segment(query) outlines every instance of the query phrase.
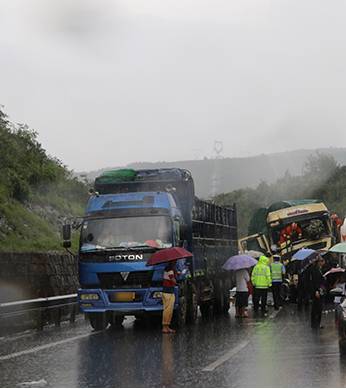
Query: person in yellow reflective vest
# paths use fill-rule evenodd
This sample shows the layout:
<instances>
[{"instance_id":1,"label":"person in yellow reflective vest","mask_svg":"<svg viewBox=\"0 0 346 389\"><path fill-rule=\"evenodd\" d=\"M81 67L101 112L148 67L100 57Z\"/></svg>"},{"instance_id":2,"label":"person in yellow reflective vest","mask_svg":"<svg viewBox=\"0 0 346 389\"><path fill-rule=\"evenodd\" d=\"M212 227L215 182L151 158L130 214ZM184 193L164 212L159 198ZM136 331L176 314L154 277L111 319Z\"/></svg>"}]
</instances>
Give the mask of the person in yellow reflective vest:
<instances>
[{"instance_id":1,"label":"person in yellow reflective vest","mask_svg":"<svg viewBox=\"0 0 346 389\"><path fill-rule=\"evenodd\" d=\"M283 305L282 304L280 293L281 286L283 281L283 276L285 273L285 269L284 265L280 262L280 257L279 255L275 255L273 256L274 262L270 265L272 280L272 291L274 303L274 308L275 310L279 310L279 306Z\"/></svg>"},{"instance_id":2,"label":"person in yellow reflective vest","mask_svg":"<svg viewBox=\"0 0 346 389\"><path fill-rule=\"evenodd\" d=\"M259 304L261 303L261 311L265 316L267 312L266 304L267 306L267 298L268 288L270 288L272 284L272 280L271 275L269 264L269 260L266 256L262 255L259 259L258 263L253 269L251 277L251 281L254 287L253 300L254 312L257 313L259 308Z\"/></svg>"}]
</instances>

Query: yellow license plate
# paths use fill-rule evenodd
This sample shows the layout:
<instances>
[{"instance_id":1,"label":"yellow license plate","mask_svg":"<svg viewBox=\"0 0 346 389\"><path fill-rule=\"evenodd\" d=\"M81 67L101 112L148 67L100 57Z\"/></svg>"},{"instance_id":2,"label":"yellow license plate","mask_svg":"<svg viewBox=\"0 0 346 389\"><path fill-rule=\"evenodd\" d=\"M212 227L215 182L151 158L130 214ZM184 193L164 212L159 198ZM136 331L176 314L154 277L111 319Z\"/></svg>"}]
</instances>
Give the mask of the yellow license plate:
<instances>
[{"instance_id":1,"label":"yellow license plate","mask_svg":"<svg viewBox=\"0 0 346 389\"><path fill-rule=\"evenodd\" d=\"M117 292L112 294L112 301L117 302L126 302L133 301L135 298L135 292Z\"/></svg>"}]
</instances>

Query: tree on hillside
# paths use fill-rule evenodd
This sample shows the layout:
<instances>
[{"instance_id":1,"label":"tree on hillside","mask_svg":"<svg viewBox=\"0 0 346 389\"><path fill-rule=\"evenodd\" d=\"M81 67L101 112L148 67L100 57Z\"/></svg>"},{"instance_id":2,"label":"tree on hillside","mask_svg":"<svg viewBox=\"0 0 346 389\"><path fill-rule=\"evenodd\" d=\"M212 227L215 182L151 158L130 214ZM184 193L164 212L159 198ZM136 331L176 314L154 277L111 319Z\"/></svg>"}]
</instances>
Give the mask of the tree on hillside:
<instances>
[{"instance_id":1,"label":"tree on hillside","mask_svg":"<svg viewBox=\"0 0 346 389\"><path fill-rule=\"evenodd\" d=\"M61 162L55 158L49 156L38 141L36 132L32 130L26 125L17 124L15 125L9 122L6 115L0 108L0 195L4 195L19 201L23 201L27 200L33 191L44 191L53 184L63 181L75 181L71 178L71 174Z\"/></svg>"},{"instance_id":2,"label":"tree on hillside","mask_svg":"<svg viewBox=\"0 0 346 389\"><path fill-rule=\"evenodd\" d=\"M318 152L309 156L304 166L303 171L303 175L307 177L312 177L316 179L323 180L327 179L334 173L338 166L338 165L335 159L332 155Z\"/></svg>"},{"instance_id":3,"label":"tree on hillside","mask_svg":"<svg viewBox=\"0 0 346 389\"><path fill-rule=\"evenodd\" d=\"M317 153L309 157L305 165L303 176L292 176L287 170L283 177L270 184L262 182L254 189L249 188L232 191L215 197L215 202L220 205L229 206L236 202L238 213L239 232L240 236L248 234L248 225L253 214L259 209L264 208L277 201L286 200L292 200L306 198L321 198L329 208L337 211L342 214L346 213L346 167L339 167L334 158L327 154Z\"/></svg>"},{"instance_id":4,"label":"tree on hillside","mask_svg":"<svg viewBox=\"0 0 346 389\"><path fill-rule=\"evenodd\" d=\"M341 217L346 216L346 166L341 166L336 169L324 183L313 192L315 197L323 199L331 210L336 211Z\"/></svg>"},{"instance_id":5,"label":"tree on hillside","mask_svg":"<svg viewBox=\"0 0 346 389\"><path fill-rule=\"evenodd\" d=\"M88 198L87 189L84 183L78 181L66 167L57 159L48 155L37 139L37 133L25 125L11 123L0 105L0 250L12 251L29 250L43 250L60 249L60 227L64 218L78 216L83 212L83 208Z\"/></svg>"}]
</instances>

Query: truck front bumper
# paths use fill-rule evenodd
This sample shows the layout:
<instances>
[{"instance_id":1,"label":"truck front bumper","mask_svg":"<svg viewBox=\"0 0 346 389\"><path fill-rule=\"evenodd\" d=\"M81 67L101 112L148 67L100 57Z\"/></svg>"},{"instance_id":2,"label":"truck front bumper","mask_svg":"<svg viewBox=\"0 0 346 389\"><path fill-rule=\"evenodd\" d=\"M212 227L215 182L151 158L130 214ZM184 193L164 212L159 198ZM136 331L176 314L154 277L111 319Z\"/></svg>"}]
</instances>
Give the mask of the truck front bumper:
<instances>
[{"instance_id":1,"label":"truck front bumper","mask_svg":"<svg viewBox=\"0 0 346 389\"><path fill-rule=\"evenodd\" d=\"M100 313L109 311L127 315L132 315L150 312L158 312L162 311L162 299L156 295L163 290L161 289L163 288L153 287L152 288L138 289L109 289L105 290L99 289L78 289L78 300L81 311L85 313L100 312ZM114 297L118 294L124 292L132 294L136 297L131 301L115 301ZM175 293L176 297L175 308L178 308L178 288L176 288Z\"/></svg>"}]
</instances>

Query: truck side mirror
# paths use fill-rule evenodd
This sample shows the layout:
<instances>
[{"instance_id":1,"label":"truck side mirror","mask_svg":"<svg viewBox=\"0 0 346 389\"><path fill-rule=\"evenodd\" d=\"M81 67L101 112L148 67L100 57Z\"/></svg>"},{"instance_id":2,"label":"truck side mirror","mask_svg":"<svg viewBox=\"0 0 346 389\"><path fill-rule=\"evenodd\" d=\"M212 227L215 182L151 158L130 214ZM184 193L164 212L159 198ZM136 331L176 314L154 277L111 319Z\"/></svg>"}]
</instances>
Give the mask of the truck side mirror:
<instances>
[{"instance_id":1,"label":"truck side mirror","mask_svg":"<svg viewBox=\"0 0 346 389\"><path fill-rule=\"evenodd\" d=\"M64 224L62 228L63 246L65 248L70 248L71 246L71 224Z\"/></svg>"}]
</instances>

